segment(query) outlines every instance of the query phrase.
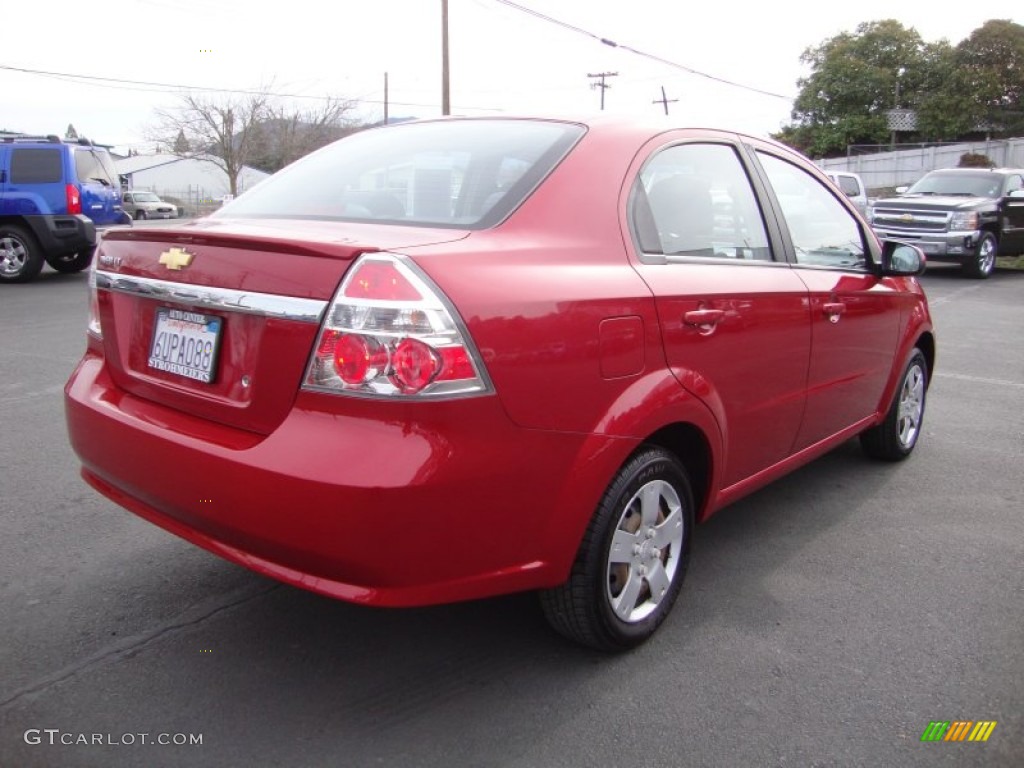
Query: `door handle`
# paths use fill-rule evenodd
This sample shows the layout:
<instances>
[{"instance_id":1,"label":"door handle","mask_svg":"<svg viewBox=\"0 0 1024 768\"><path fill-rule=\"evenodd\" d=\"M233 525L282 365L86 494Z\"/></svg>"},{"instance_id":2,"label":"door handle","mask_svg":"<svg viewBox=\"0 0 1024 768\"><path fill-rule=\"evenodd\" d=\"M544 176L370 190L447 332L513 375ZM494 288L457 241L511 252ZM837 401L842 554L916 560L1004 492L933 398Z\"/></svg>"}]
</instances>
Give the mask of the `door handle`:
<instances>
[{"instance_id":1,"label":"door handle","mask_svg":"<svg viewBox=\"0 0 1024 768\"><path fill-rule=\"evenodd\" d=\"M725 314L724 310L712 309L701 309L689 311L684 314L684 322L689 325L699 326L706 325L714 325L724 319Z\"/></svg>"},{"instance_id":2,"label":"door handle","mask_svg":"<svg viewBox=\"0 0 1024 768\"><path fill-rule=\"evenodd\" d=\"M698 328L704 335L714 331L716 325L724 319L726 311L717 309L699 309L686 312L683 317L684 324L690 326Z\"/></svg>"},{"instance_id":3,"label":"door handle","mask_svg":"<svg viewBox=\"0 0 1024 768\"><path fill-rule=\"evenodd\" d=\"M823 312L828 318L830 322L835 323L839 321L840 317L846 310L846 305L842 302L825 302L822 306Z\"/></svg>"}]
</instances>

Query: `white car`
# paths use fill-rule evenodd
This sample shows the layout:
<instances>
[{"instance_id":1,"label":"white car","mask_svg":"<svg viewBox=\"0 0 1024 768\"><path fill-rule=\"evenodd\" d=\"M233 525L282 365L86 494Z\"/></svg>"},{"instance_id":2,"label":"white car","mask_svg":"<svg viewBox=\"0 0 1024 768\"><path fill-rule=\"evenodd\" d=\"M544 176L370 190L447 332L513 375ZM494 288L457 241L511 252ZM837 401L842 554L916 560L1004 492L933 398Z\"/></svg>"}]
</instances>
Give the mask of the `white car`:
<instances>
[{"instance_id":1,"label":"white car","mask_svg":"<svg viewBox=\"0 0 1024 768\"><path fill-rule=\"evenodd\" d=\"M179 214L177 206L163 200L153 192L147 191L128 190L123 193L122 199L123 209L136 220L140 220L156 218L177 218Z\"/></svg>"}]
</instances>

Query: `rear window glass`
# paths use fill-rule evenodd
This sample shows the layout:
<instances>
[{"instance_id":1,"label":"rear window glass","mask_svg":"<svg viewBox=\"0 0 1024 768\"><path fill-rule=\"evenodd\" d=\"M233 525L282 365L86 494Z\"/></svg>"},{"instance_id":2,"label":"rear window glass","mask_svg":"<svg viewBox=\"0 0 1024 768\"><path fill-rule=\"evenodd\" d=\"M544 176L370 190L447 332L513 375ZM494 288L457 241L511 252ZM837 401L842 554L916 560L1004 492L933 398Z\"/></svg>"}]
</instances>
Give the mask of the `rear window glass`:
<instances>
[{"instance_id":1,"label":"rear window glass","mask_svg":"<svg viewBox=\"0 0 1024 768\"><path fill-rule=\"evenodd\" d=\"M11 182L15 184L26 184L57 183L61 182L63 175L61 151L57 148L51 149L36 149L25 148L12 150L11 159Z\"/></svg>"},{"instance_id":2,"label":"rear window glass","mask_svg":"<svg viewBox=\"0 0 1024 768\"><path fill-rule=\"evenodd\" d=\"M95 181L108 186L116 186L118 177L108 154L105 150L89 149L82 148L75 151L76 170L79 182Z\"/></svg>"},{"instance_id":3,"label":"rear window glass","mask_svg":"<svg viewBox=\"0 0 1024 768\"><path fill-rule=\"evenodd\" d=\"M295 163L215 213L214 217L257 217L325 219L477 229L495 225L519 205L574 145L585 130L580 125L550 121L498 120L437 121L407 124L364 131L342 140Z\"/></svg>"}]
</instances>

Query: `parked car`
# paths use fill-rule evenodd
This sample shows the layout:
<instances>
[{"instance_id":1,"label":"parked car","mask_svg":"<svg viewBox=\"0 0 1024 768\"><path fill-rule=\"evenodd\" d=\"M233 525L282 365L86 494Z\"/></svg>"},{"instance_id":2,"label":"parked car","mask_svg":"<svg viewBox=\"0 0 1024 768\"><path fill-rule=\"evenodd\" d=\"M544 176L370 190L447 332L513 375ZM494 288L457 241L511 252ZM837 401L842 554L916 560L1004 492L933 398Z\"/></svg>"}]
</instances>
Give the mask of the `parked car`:
<instances>
[{"instance_id":1,"label":"parked car","mask_svg":"<svg viewBox=\"0 0 1024 768\"><path fill-rule=\"evenodd\" d=\"M78 272L90 265L96 240L96 230L127 222L120 203L118 178L106 149L94 145L86 139L66 142L52 135L47 137L15 136L0 139L0 282L26 282L35 278L46 262L59 272Z\"/></svg>"},{"instance_id":2,"label":"parked car","mask_svg":"<svg viewBox=\"0 0 1024 768\"><path fill-rule=\"evenodd\" d=\"M952 168L930 172L908 188L897 188L898 197L875 201L871 213L871 224L879 237L900 239L916 244L932 261L959 263L967 276L983 279L991 275L995 267L997 255L1012 255L1024 253L1024 169L1005 168L989 169Z\"/></svg>"},{"instance_id":3,"label":"parked car","mask_svg":"<svg viewBox=\"0 0 1024 768\"><path fill-rule=\"evenodd\" d=\"M814 165L777 143L714 130L671 130L614 119L587 121L488 118L422 121L363 131L309 155L206 218L169 230L120 230L104 236L92 276L87 351L66 385L67 428L88 484L140 516L229 560L298 587L371 606L416 606L536 589L553 628L580 643L611 651L635 646L655 632L676 599L687 565L695 522L857 435L869 455L892 461L908 457L918 440L936 352L927 301L915 277L925 264L918 248L876 239L845 196ZM498 173L511 164L522 172L503 188Z\"/></svg>"},{"instance_id":4,"label":"parked car","mask_svg":"<svg viewBox=\"0 0 1024 768\"><path fill-rule=\"evenodd\" d=\"M122 200L123 208L135 220L156 219L165 219L176 218L180 215L177 206L163 200L154 192L141 190L127 190L123 193Z\"/></svg>"},{"instance_id":5,"label":"parked car","mask_svg":"<svg viewBox=\"0 0 1024 768\"><path fill-rule=\"evenodd\" d=\"M866 189L858 173L840 171L828 171L827 175L854 204L862 215L867 215L868 201Z\"/></svg>"}]
</instances>

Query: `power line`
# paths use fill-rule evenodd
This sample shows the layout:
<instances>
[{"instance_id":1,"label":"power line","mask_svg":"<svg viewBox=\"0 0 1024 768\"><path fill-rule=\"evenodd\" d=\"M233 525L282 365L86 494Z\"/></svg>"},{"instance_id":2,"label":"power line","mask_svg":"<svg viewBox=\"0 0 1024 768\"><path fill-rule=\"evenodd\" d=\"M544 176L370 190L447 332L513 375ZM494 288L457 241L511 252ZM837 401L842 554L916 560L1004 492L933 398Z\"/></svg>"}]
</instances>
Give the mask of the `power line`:
<instances>
[{"instance_id":1,"label":"power line","mask_svg":"<svg viewBox=\"0 0 1024 768\"><path fill-rule=\"evenodd\" d=\"M788 101L793 101L793 97L761 89L716 76L632 47L601 36L584 29L552 17L522 5L511 0L494 0L494 1L563 28L588 37L607 46L629 52L673 68L726 85Z\"/></svg>"},{"instance_id":2,"label":"power line","mask_svg":"<svg viewBox=\"0 0 1024 768\"><path fill-rule=\"evenodd\" d=\"M333 98L329 96L315 96L248 89L234 89L125 79L39 70L0 64L0 70L8 71L75 81L87 81L94 85L117 88L124 90L137 90L166 93L180 90L247 95L271 96L281 98L309 99L326 101ZM437 107L432 103L423 103L390 101L391 105L414 107ZM341 100L369 104L384 104L383 100L360 98ZM466 107L454 107L466 111L484 111L499 112L504 111L496 108ZM143 88L137 86L150 86Z\"/></svg>"}]
</instances>

